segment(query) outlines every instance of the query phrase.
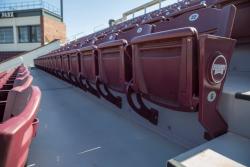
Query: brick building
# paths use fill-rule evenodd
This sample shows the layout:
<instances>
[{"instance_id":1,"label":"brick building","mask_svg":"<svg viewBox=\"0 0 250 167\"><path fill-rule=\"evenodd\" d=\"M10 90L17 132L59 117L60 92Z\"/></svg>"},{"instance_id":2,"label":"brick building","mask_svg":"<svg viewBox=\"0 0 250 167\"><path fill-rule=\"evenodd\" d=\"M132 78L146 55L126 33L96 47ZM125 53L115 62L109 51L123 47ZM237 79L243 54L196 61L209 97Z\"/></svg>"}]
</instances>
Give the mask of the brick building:
<instances>
[{"instance_id":1,"label":"brick building","mask_svg":"<svg viewBox=\"0 0 250 167\"><path fill-rule=\"evenodd\" d=\"M29 3L27 4L23 3L19 3L14 4L2 6L0 4L0 59L4 57L9 56L15 55L19 53L29 51L39 47L56 39L60 39L64 43L66 39L66 27L63 22L62 9L61 11L56 8L42 2L43 3ZM16 10L10 10L14 8Z\"/></svg>"}]
</instances>

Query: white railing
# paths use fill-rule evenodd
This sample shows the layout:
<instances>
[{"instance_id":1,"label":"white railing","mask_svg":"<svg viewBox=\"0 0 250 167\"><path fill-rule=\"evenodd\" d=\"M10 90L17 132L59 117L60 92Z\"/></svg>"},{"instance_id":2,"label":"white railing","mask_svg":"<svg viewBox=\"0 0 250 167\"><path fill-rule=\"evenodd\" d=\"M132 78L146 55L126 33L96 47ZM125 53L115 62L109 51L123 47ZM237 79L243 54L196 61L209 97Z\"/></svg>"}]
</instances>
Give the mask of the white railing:
<instances>
[{"instance_id":1,"label":"white railing","mask_svg":"<svg viewBox=\"0 0 250 167\"><path fill-rule=\"evenodd\" d=\"M146 14L156 10L158 10L165 7L178 2L183 1L181 0L153 0L149 2L140 6L130 10L124 13L123 14L122 18L119 19L115 21L115 24L118 24L125 21L129 19L132 19L138 16Z\"/></svg>"},{"instance_id":2,"label":"white railing","mask_svg":"<svg viewBox=\"0 0 250 167\"><path fill-rule=\"evenodd\" d=\"M21 2L17 2L9 3L11 2L3 3L0 2L0 12L3 11L9 11L20 10L37 9L42 8L47 10L55 14L60 15L60 11L59 8L56 7L43 0L39 0L35 1L31 1Z\"/></svg>"}]
</instances>

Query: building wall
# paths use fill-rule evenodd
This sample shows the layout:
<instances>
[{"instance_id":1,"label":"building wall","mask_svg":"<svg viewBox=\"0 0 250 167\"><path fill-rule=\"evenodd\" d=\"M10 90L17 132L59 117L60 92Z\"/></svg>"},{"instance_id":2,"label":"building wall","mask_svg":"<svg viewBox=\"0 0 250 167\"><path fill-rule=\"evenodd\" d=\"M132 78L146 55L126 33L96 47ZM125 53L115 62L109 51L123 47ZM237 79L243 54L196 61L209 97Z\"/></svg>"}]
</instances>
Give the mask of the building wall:
<instances>
[{"instance_id":1,"label":"building wall","mask_svg":"<svg viewBox=\"0 0 250 167\"><path fill-rule=\"evenodd\" d=\"M18 33L17 26L34 25L40 25L40 16L31 16L29 17L22 17L12 18L0 19L0 26L3 27L13 27L14 33L14 43L10 44L0 44L0 51L6 52L9 51L25 51L32 50L36 48L41 46L41 43L18 43Z\"/></svg>"},{"instance_id":2,"label":"building wall","mask_svg":"<svg viewBox=\"0 0 250 167\"><path fill-rule=\"evenodd\" d=\"M63 44L66 40L66 25L62 22L58 20L47 15L44 15L42 19L43 29L42 27L42 32L44 36L44 41L43 41L45 44L50 42L54 40L55 39L60 39Z\"/></svg>"}]
</instances>

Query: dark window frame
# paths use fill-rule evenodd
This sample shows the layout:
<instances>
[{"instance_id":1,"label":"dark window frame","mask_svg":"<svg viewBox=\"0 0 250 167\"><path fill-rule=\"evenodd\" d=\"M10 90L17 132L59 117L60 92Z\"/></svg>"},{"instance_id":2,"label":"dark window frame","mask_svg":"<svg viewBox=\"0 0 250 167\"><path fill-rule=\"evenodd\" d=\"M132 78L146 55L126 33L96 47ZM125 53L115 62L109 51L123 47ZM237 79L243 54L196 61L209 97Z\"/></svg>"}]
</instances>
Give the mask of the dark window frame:
<instances>
[{"instance_id":1,"label":"dark window frame","mask_svg":"<svg viewBox=\"0 0 250 167\"><path fill-rule=\"evenodd\" d=\"M41 40L41 25L21 25L23 26L19 26L17 27L18 33L18 43L37 43L41 43L42 40ZM20 36L21 38L20 32L20 28L27 28L28 30L28 40L27 42L25 41L20 41ZM37 35L37 37L40 37L40 38L36 38L38 39L34 40L32 31L34 27L39 27L40 35L40 36Z\"/></svg>"},{"instance_id":2,"label":"dark window frame","mask_svg":"<svg viewBox=\"0 0 250 167\"><path fill-rule=\"evenodd\" d=\"M9 28L13 29L12 30L12 41L10 42L1 42L0 40L0 44L13 44L15 42L14 37L14 27L12 26L4 26L4 27L0 27L0 29L3 28L2 29L6 28L4 29Z\"/></svg>"}]
</instances>

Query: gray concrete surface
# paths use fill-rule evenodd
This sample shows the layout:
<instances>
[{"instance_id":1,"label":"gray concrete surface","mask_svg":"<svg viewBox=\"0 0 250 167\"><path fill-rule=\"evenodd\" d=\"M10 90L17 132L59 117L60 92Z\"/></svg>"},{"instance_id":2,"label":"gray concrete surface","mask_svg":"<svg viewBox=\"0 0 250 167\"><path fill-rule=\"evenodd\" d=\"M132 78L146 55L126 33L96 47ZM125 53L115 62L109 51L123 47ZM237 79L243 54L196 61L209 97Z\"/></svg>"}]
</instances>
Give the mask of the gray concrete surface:
<instances>
[{"instance_id":1,"label":"gray concrete surface","mask_svg":"<svg viewBox=\"0 0 250 167\"><path fill-rule=\"evenodd\" d=\"M197 164L200 166L218 166L237 167L250 166L250 156L249 152L250 148L250 139L231 133L228 133L215 139L202 145L188 151L174 158L176 160L184 165L188 167L191 166L197 166ZM191 161L193 164L191 164L187 161ZM208 151L213 153L208 154ZM194 159L196 160L194 164L193 158ZM200 158L195 158L196 156ZM204 161L199 161L199 159Z\"/></svg>"},{"instance_id":2,"label":"gray concrete surface","mask_svg":"<svg viewBox=\"0 0 250 167\"><path fill-rule=\"evenodd\" d=\"M118 112L123 112L102 99L99 99L72 86L40 70L34 69L32 73L34 80L33 84L39 86L43 95L40 110L38 116L40 120L40 125L37 137L33 141L29 155L28 166L33 167L53 167L57 166L64 167L165 167L166 161L176 156L185 151L184 148L171 142L147 129L124 117Z\"/></svg>"}]
</instances>

